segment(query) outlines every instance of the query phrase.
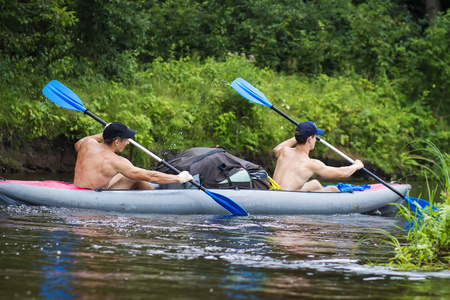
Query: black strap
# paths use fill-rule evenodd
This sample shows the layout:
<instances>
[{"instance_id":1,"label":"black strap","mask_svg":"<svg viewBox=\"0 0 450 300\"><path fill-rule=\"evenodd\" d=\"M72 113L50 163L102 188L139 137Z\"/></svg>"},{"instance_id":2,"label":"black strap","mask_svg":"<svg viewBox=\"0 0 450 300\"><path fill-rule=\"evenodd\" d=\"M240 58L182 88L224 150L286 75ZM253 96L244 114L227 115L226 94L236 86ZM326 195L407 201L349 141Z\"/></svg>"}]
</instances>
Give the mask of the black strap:
<instances>
[{"instance_id":1,"label":"black strap","mask_svg":"<svg viewBox=\"0 0 450 300\"><path fill-rule=\"evenodd\" d=\"M226 165L224 164L219 165L218 167L224 174L225 175L230 187L234 186L233 185L228 172L226 169Z\"/></svg>"}]
</instances>

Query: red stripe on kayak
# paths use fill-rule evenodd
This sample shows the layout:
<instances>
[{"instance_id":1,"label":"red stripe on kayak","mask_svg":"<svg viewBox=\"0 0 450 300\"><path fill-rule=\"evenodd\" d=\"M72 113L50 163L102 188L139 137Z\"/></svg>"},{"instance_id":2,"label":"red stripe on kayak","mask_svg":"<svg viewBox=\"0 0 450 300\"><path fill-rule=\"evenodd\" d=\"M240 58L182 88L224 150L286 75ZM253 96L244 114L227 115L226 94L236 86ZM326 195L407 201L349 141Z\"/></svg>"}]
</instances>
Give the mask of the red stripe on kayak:
<instances>
[{"instance_id":1,"label":"red stripe on kayak","mask_svg":"<svg viewBox=\"0 0 450 300\"><path fill-rule=\"evenodd\" d=\"M354 191L355 193L360 192L364 192L380 190L387 189L387 187L380 183L376 184L370 184L370 189L369 189L362 191ZM392 187L401 186L403 185L401 184L391 184Z\"/></svg>"},{"instance_id":2,"label":"red stripe on kayak","mask_svg":"<svg viewBox=\"0 0 450 300\"><path fill-rule=\"evenodd\" d=\"M12 180L6 180L4 181L0 181L0 184L4 183L13 184L14 184L43 187L62 189L77 190L88 190L90 189L85 189L74 185L69 183L58 181L32 181Z\"/></svg>"}]
</instances>

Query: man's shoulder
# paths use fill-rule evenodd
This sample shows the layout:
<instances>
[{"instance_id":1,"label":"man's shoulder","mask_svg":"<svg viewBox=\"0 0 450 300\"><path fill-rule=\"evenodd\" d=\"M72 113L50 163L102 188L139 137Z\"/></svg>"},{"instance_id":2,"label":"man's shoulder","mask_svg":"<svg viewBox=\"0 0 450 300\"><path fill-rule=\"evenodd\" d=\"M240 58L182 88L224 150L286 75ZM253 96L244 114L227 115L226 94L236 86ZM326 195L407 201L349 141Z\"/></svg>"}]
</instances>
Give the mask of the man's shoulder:
<instances>
[{"instance_id":1,"label":"man's shoulder","mask_svg":"<svg viewBox=\"0 0 450 300\"><path fill-rule=\"evenodd\" d=\"M132 163L126 158L115 153L110 151L107 151L103 153L104 157L108 159L109 163L113 165L123 165L132 166Z\"/></svg>"},{"instance_id":2,"label":"man's shoulder","mask_svg":"<svg viewBox=\"0 0 450 300\"><path fill-rule=\"evenodd\" d=\"M89 136L88 137L84 137L76 142L79 143L81 145L85 145L93 143L99 144L95 139Z\"/></svg>"},{"instance_id":3,"label":"man's shoulder","mask_svg":"<svg viewBox=\"0 0 450 300\"><path fill-rule=\"evenodd\" d=\"M312 170L316 171L325 167L327 167L323 162L317 159L310 158L308 161L308 164Z\"/></svg>"},{"instance_id":4,"label":"man's shoulder","mask_svg":"<svg viewBox=\"0 0 450 300\"><path fill-rule=\"evenodd\" d=\"M281 160L289 160L293 157L294 153L292 152L292 148L284 146L282 147L280 147L278 151L278 159Z\"/></svg>"},{"instance_id":5,"label":"man's shoulder","mask_svg":"<svg viewBox=\"0 0 450 300\"><path fill-rule=\"evenodd\" d=\"M288 146L284 146L280 148L280 153L290 153L294 154L296 153L295 148L293 148Z\"/></svg>"}]
</instances>

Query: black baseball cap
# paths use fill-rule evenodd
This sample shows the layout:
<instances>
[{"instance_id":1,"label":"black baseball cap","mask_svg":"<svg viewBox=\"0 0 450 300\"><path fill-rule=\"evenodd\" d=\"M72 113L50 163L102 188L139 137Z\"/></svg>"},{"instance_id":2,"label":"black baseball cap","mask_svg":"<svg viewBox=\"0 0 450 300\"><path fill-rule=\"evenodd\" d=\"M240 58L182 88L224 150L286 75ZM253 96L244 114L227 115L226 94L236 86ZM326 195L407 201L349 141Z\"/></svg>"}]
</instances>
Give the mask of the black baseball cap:
<instances>
[{"instance_id":1,"label":"black baseball cap","mask_svg":"<svg viewBox=\"0 0 450 300\"><path fill-rule=\"evenodd\" d=\"M118 137L123 138L132 138L135 136L136 132L135 130L130 129L125 125L119 122L112 122L107 125L104 129L103 134L103 139L109 139Z\"/></svg>"},{"instance_id":2,"label":"black baseball cap","mask_svg":"<svg viewBox=\"0 0 450 300\"><path fill-rule=\"evenodd\" d=\"M323 135L324 134L324 130L320 129L318 129L316 125L312 122L310 121L306 121L301 123L297 126L297 128L295 132L295 136L303 137L307 137L312 136L315 134L319 135Z\"/></svg>"}]
</instances>

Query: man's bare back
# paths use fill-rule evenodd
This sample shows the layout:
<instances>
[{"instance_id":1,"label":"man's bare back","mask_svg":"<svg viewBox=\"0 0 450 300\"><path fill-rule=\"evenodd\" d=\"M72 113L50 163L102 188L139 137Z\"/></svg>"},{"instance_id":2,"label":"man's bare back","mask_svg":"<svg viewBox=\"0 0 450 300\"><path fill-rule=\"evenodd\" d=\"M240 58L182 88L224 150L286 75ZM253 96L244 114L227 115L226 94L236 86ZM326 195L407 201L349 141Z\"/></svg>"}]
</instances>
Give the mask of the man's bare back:
<instances>
[{"instance_id":1,"label":"man's bare back","mask_svg":"<svg viewBox=\"0 0 450 300\"><path fill-rule=\"evenodd\" d=\"M303 191L326 192L340 192L335 186L323 187L318 180L307 181L315 174L326 179L345 178L350 176L357 170L363 168L362 162L358 160L352 165L347 167L333 167L327 166L322 162L316 159L309 158L309 152L314 149L316 141L316 132L323 135L323 130L319 130L312 122L302 122L297 128L296 133L297 137L292 138L285 141L276 146L273 151L277 159L277 162L273 179L280 185L282 190ZM300 131L304 136L299 139Z\"/></svg>"},{"instance_id":2,"label":"man's bare back","mask_svg":"<svg viewBox=\"0 0 450 300\"><path fill-rule=\"evenodd\" d=\"M304 185L307 181L313 174L308 167L309 161L312 160L303 153L298 151L294 148L284 147L280 150L276 167L274 174L274 179L276 183L282 184L281 187L284 190L288 190L301 191Z\"/></svg>"},{"instance_id":3,"label":"man's bare back","mask_svg":"<svg viewBox=\"0 0 450 300\"><path fill-rule=\"evenodd\" d=\"M135 167L130 161L123 157L117 155L115 152L121 152L129 142L129 135L124 138L110 138L102 143L103 135L121 135L115 131L110 134L106 128L104 132L81 139L75 144L75 149L78 154L75 169L74 180L74 184L80 187L94 189L100 188L105 189L153 189L150 182L161 184L177 182L186 182L192 180L192 176L186 171L182 172L178 175L167 174L155 171L151 171ZM112 124L120 129L128 130L128 134L134 135L125 125L116 122Z\"/></svg>"},{"instance_id":4,"label":"man's bare back","mask_svg":"<svg viewBox=\"0 0 450 300\"><path fill-rule=\"evenodd\" d=\"M107 189L114 185L114 181L112 179L119 173L116 165L126 164L123 160L127 160L126 159L117 155L113 152L104 144L99 142L92 137L87 137L77 142L80 143L77 151L78 155L75 169L74 184L78 186L92 189L99 188Z\"/></svg>"}]
</instances>

